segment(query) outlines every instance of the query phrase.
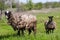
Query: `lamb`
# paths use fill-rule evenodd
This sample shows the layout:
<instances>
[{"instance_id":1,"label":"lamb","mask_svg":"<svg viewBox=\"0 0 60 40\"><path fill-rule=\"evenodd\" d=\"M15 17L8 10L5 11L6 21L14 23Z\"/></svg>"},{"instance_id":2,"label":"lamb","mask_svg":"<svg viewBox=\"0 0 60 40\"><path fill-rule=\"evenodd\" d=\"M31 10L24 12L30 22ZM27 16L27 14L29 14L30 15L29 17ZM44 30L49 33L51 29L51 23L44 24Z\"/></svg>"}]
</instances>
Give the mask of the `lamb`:
<instances>
[{"instance_id":1,"label":"lamb","mask_svg":"<svg viewBox=\"0 0 60 40\"><path fill-rule=\"evenodd\" d=\"M49 16L48 18L50 19L47 21L46 20L44 24L45 26L46 33L51 33L52 32L53 33L56 26L56 22L53 21L53 16Z\"/></svg>"}]
</instances>

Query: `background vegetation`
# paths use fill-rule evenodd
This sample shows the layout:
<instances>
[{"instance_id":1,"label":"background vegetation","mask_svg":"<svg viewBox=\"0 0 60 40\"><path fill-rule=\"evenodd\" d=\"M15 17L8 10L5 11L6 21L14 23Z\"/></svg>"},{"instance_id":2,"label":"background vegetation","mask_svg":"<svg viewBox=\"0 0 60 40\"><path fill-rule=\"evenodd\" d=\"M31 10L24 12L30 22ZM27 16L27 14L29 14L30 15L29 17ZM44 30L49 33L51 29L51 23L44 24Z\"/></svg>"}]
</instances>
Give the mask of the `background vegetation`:
<instances>
[{"instance_id":1,"label":"background vegetation","mask_svg":"<svg viewBox=\"0 0 60 40\"><path fill-rule=\"evenodd\" d=\"M1 1L0 2L0 9L4 8L2 9L6 8L4 9L11 7L12 5L12 8L18 8L18 5L20 9L25 11L26 10L33 10L31 9L38 10L44 8L53 8L60 7L60 2L49 2L43 3L39 2L37 3L33 3L32 0L27 0L27 3L19 3L19 1L15 2L16 1L9 1L7 4L6 1L7 0L3 1L5 0ZM9 4L9 2L10 2L10 3Z\"/></svg>"}]
</instances>

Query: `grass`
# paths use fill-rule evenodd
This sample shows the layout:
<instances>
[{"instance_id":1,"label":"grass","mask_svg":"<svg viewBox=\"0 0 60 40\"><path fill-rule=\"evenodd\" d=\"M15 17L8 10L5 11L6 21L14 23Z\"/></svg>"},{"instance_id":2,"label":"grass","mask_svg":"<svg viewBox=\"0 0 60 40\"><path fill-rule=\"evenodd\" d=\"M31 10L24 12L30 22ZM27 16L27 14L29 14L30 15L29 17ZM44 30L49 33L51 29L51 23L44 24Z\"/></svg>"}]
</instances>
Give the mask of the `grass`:
<instances>
[{"instance_id":1,"label":"grass","mask_svg":"<svg viewBox=\"0 0 60 40\"><path fill-rule=\"evenodd\" d=\"M38 19L37 26L37 32L35 37L32 32L31 35L28 36L28 32L25 32L25 36L20 35L22 36L17 36L17 31L14 31L11 26L7 24L7 20L3 17L2 21L1 19L0 22L0 40L60 40L60 12L50 12L46 14L43 13L37 14L37 21ZM48 19L48 16L50 16L53 15L54 17L54 21L56 22L56 26L57 25L55 30L54 33L48 34L45 33L44 25L44 21Z\"/></svg>"}]
</instances>

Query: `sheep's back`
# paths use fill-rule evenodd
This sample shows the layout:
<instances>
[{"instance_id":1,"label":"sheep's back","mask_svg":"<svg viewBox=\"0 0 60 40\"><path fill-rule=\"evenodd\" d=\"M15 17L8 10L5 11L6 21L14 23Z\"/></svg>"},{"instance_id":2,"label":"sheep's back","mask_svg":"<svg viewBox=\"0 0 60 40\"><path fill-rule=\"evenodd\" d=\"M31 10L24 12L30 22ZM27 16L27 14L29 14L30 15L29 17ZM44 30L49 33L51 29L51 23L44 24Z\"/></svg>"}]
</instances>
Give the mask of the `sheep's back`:
<instances>
[{"instance_id":1,"label":"sheep's back","mask_svg":"<svg viewBox=\"0 0 60 40\"><path fill-rule=\"evenodd\" d=\"M56 23L54 21L52 22L47 26L50 28L55 28L56 27Z\"/></svg>"},{"instance_id":2,"label":"sheep's back","mask_svg":"<svg viewBox=\"0 0 60 40\"><path fill-rule=\"evenodd\" d=\"M44 24L45 26L45 28L55 28L56 26L56 22L53 21L50 23L49 24L47 20Z\"/></svg>"}]
</instances>

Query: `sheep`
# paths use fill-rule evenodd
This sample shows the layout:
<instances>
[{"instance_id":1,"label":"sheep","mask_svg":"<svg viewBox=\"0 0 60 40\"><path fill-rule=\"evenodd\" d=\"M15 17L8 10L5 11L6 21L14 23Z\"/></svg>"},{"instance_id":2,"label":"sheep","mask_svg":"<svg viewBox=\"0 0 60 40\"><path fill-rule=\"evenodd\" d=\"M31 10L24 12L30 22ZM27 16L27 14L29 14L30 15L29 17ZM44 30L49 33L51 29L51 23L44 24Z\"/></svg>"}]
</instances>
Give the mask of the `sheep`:
<instances>
[{"instance_id":1,"label":"sheep","mask_svg":"<svg viewBox=\"0 0 60 40\"><path fill-rule=\"evenodd\" d=\"M35 35L36 33L36 26L37 22L36 17L32 15L28 15L26 14L22 15L18 14L19 15L15 14L12 14L11 11L6 11L5 14L7 17L8 23L12 26L15 31L18 30L18 33L16 34L20 35L20 30L21 30L23 35L24 35L24 31L26 28L29 32L30 35L32 29L34 32Z\"/></svg>"},{"instance_id":2,"label":"sheep","mask_svg":"<svg viewBox=\"0 0 60 40\"><path fill-rule=\"evenodd\" d=\"M35 35L36 33L36 27L37 21L36 16L30 15L24 14L26 15L23 15L19 18L22 19L22 22L23 20L25 24L23 25L27 27L25 27L28 31L30 36L32 29Z\"/></svg>"},{"instance_id":3,"label":"sheep","mask_svg":"<svg viewBox=\"0 0 60 40\"><path fill-rule=\"evenodd\" d=\"M56 22L53 21L53 16L48 16L49 20L47 22L46 20L44 24L45 26L46 33L48 33L48 34L52 32L52 34L56 26Z\"/></svg>"}]
</instances>

